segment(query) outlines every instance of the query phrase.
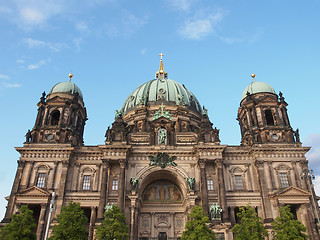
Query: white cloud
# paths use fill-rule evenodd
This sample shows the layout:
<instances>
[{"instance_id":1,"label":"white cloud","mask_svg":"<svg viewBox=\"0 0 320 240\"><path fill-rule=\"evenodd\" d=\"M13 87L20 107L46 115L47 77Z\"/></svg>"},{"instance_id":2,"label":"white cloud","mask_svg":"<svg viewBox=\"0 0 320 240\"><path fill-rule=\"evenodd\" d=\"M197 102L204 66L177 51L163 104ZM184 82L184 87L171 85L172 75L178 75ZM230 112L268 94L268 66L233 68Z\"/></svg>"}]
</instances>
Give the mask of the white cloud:
<instances>
[{"instance_id":1,"label":"white cloud","mask_svg":"<svg viewBox=\"0 0 320 240\"><path fill-rule=\"evenodd\" d=\"M81 49L81 43L83 42L83 38L81 37L77 37L79 38L74 38L73 41L77 51L80 51Z\"/></svg>"},{"instance_id":2,"label":"white cloud","mask_svg":"<svg viewBox=\"0 0 320 240\"><path fill-rule=\"evenodd\" d=\"M188 19L180 29L179 32L182 37L189 39L195 39L197 40L202 39L215 32L214 27L217 23L221 21L224 15L220 12L206 16L197 16L191 19Z\"/></svg>"},{"instance_id":3,"label":"white cloud","mask_svg":"<svg viewBox=\"0 0 320 240\"><path fill-rule=\"evenodd\" d=\"M68 47L68 45L64 43L55 43L47 42L35 39L29 38L25 38L24 41L25 45L26 43L29 48L47 48L51 50L53 52L59 52L63 49Z\"/></svg>"},{"instance_id":4,"label":"white cloud","mask_svg":"<svg viewBox=\"0 0 320 240\"><path fill-rule=\"evenodd\" d=\"M49 19L60 14L65 10L66 4L61 0L45 0L47 1L39 0L13 0L13 5L12 7L15 11L16 17L16 21L17 25L23 28L27 29L31 29L35 27L42 27L46 24Z\"/></svg>"},{"instance_id":5,"label":"white cloud","mask_svg":"<svg viewBox=\"0 0 320 240\"><path fill-rule=\"evenodd\" d=\"M11 83L3 82L3 86L7 88L16 88L21 87L21 84L15 83Z\"/></svg>"},{"instance_id":6,"label":"white cloud","mask_svg":"<svg viewBox=\"0 0 320 240\"><path fill-rule=\"evenodd\" d=\"M78 22L78 24L77 22L75 26L76 30L77 30L81 32L88 32L89 30L87 23L83 22Z\"/></svg>"},{"instance_id":7,"label":"white cloud","mask_svg":"<svg viewBox=\"0 0 320 240\"><path fill-rule=\"evenodd\" d=\"M40 67L46 63L46 61L45 60L41 60L37 63L28 65L27 69L28 68L30 70L38 69Z\"/></svg>"},{"instance_id":8,"label":"white cloud","mask_svg":"<svg viewBox=\"0 0 320 240\"><path fill-rule=\"evenodd\" d=\"M182 11L186 11L190 10L191 5L193 4L194 0L167 0L168 4L172 6L175 9Z\"/></svg>"},{"instance_id":9,"label":"white cloud","mask_svg":"<svg viewBox=\"0 0 320 240\"><path fill-rule=\"evenodd\" d=\"M142 17L138 17L131 13L127 11L123 11L122 20L123 29L122 31L125 35L129 35L135 32L147 23L148 16Z\"/></svg>"},{"instance_id":10,"label":"white cloud","mask_svg":"<svg viewBox=\"0 0 320 240\"><path fill-rule=\"evenodd\" d=\"M232 44L240 42L243 42L244 40L243 38L229 37L219 37L220 40L228 44Z\"/></svg>"},{"instance_id":11,"label":"white cloud","mask_svg":"<svg viewBox=\"0 0 320 240\"><path fill-rule=\"evenodd\" d=\"M309 161L310 168L314 170L317 175L319 175L320 173L320 133L316 134L314 134L307 136L306 140L304 141L304 145L307 146L311 146L311 147L310 151L306 154L307 158Z\"/></svg>"},{"instance_id":12,"label":"white cloud","mask_svg":"<svg viewBox=\"0 0 320 240\"><path fill-rule=\"evenodd\" d=\"M147 48L146 50L145 48L141 50L141 54L143 55L147 52Z\"/></svg>"},{"instance_id":13,"label":"white cloud","mask_svg":"<svg viewBox=\"0 0 320 240\"><path fill-rule=\"evenodd\" d=\"M4 79L8 80L9 78L9 76L1 74L0 75L0 79Z\"/></svg>"},{"instance_id":14,"label":"white cloud","mask_svg":"<svg viewBox=\"0 0 320 240\"><path fill-rule=\"evenodd\" d=\"M23 64L25 61L22 59L17 59L17 61L16 62L20 64Z\"/></svg>"}]
</instances>

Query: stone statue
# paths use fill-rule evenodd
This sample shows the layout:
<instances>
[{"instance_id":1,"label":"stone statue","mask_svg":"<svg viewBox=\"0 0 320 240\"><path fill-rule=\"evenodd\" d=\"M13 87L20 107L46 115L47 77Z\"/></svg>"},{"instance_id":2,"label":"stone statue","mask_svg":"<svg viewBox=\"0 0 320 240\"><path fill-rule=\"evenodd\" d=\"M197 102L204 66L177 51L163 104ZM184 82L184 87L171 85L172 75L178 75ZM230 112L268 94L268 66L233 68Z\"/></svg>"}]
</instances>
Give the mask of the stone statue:
<instances>
[{"instance_id":1,"label":"stone statue","mask_svg":"<svg viewBox=\"0 0 320 240\"><path fill-rule=\"evenodd\" d=\"M108 212L113 206L113 202L110 206L110 203L107 203L107 204L104 209L105 209L105 212Z\"/></svg>"},{"instance_id":2,"label":"stone statue","mask_svg":"<svg viewBox=\"0 0 320 240\"><path fill-rule=\"evenodd\" d=\"M25 136L26 138L26 143L30 143L31 137L32 137L31 132L29 129Z\"/></svg>"},{"instance_id":3,"label":"stone statue","mask_svg":"<svg viewBox=\"0 0 320 240\"><path fill-rule=\"evenodd\" d=\"M294 135L297 143L300 143L300 138L299 129L297 128L295 132L294 130Z\"/></svg>"},{"instance_id":4,"label":"stone statue","mask_svg":"<svg viewBox=\"0 0 320 240\"><path fill-rule=\"evenodd\" d=\"M210 214L211 220L221 220L221 217L222 209L219 205L218 203L213 203L210 208Z\"/></svg>"},{"instance_id":5,"label":"stone statue","mask_svg":"<svg viewBox=\"0 0 320 240\"><path fill-rule=\"evenodd\" d=\"M190 190L194 191L195 189L195 178L191 178L187 177L187 182L189 186Z\"/></svg>"},{"instance_id":6,"label":"stone statue","mask_svg":"<svg viewBox=\"0 0 320 240\"><path fill-rule=\"evenodd\" d=\"M115 119L122 117L122 111L120 110L116 110Z\"/></svg>"},{"instance_id":7,"label":"stone statue","mask_svg":"<svg viewBox=\"0 0 320 240\"><path fill-rule=\"evenodd\" d=\"M203 105L203 109L202 114L204 116L208 116L208 111Z\"/></svg>"},{"instance_id":8,"label":"stone statue","mask_svg":"<svg viewBox=\"0 0 320 240\"><path fill-rule=\"evenodd\" d=\"M166 144L167 134L165 129L164 128L160 128L158 132L158 144Z\"/></svg>"},{"instance_id":9,"label":"stone statue","mask_svg":"<svg viewBox=\"0 0 320 240\"><path fill-rule=\"evenodd\" d=\"M42 93L42 97L40 99L41 103L44 103L45 101L46 94L45 91Z\"/></svg>"},{"instance_id":10,"label":"stone statue","mask_svg":"<svg viewBox=\"0 0 320 240\"><path fill-rule=\"evenodd\" d=\"M141 96L139 100L139 103L137 104L141 105L145 105L145 96Z\"/></svg>"},{"instance_id":11,"label":"stone statue","mask_svg":"<svg viewBox=\"0 0 320 240\"><path fill-rule=\"evenodd\" d=\"M184 100L184 96L180 94L178 94L178 105L184 105L184 101L182 100Z\"/></svg>"},{"instance_id":12,"label":"stone statue","mask_svg":"<svg viewBox=\"0 0 320 240\"><path fill-rule=\"evenodd\" d=\"M111 130L109 125L105 135L106 139L106 141L111 141Z\"/></svg>"},{"instance_id":13,"label":"stone statue","mask_svg":"<svg viewBox=\"0 0 320 240\"><path fill-rule=\"evenodd\" d=\"M138 177L132 177L130 180L130 182L132 186L132 190L135 191L137 187L138 183Z\"/></svg>"}]
</instances>

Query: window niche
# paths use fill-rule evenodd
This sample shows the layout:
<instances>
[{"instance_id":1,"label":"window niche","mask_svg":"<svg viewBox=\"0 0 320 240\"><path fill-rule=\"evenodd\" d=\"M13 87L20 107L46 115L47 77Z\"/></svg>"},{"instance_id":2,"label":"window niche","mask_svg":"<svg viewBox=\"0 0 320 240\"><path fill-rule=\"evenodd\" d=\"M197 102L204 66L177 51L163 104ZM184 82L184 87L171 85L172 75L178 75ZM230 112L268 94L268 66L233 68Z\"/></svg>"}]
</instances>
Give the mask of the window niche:
<instances>
[{"instance_id":1,"label":"window niche","mask_svg":"<svg viewBox=\"0 0 320 240\"><path fill-rule=\"evenodd\" d=\"M210 191L214 190L213 180L212 179L208 179L207 182L207 190Z\"/></svg>"},{"instance_id":2,"label":"window niche","mask_svg":"<svg viewBox=\"0 0 320 240\"><path fill-rule=\"evenodd\" d=\"M164 127L160 127L158 130L158 145L167 145L167 140L168 136L167 135L167 131Z\"/></svg>"},{"instance_id":3,"label":"window niche","mask_svg":"<svg viewBox=\"0 0 320 240\"><path fill-rule=\"evenodd\" d=\"M34 180L35 186L36 186L40 188L47 188L47 185L49 173L51 169L48 165L40 165L36 167L35 182Z\"/></svg>"},{"instance_id":4,"label":"window niche","mask_svg":"<svg viewBox=\"0 0 320 240\"><path fill-rule=\"evenodd\" d=\"M269 109L267 110L265 110L265 116L266 124L269 126L273 126L275 125L273 115L271 110Z\"/></svg>"},{"instance_id":5,"label":"window niche","mask_svg":"<svg viewBox=\"0 0 320 240\"><path fill-rule=\"evenodd\" d=\"M58 110L53 110L50 115L50 125L57 125L59 124L60 116L60 111Z\"/></svg>"},{"instance_id":6,"label":"window niche","mask_svg":"<svg viewBox=\"0 0 320 240\"><path fill-rule=\"evenodd\" d=\"M289 166L282 164L281 164L274 168L277 174L278 186L282 189L287 188L292 185L290 178L291 178L290 173L291 168Z\"/></svg>"},{"instance_id":7,"label":"window niche","mask_svg":"<svg viewBox=\"0 0 320 240\"><path fill-rule=\"evenodd\" d=\"M80 183L81 189L79 190L88 191L93 190L93 183L95 176L96 170L94 168L90 167L84 167L84 168L80 170Z\"/></svg>"},{"instance_id":8,"label":"window niche","mask_svg":"<svg viewBox=\"0 0 320 240\"><path fill-rule=\"evenodd\" d=\"M233 189L235 191L241 191L246 190L245 183L245 176L246 170L244 170L239 167L235 167L230 170L229 169L231 176L231 182L232 186L231 189Z\"/></svg>"}]
</instances>

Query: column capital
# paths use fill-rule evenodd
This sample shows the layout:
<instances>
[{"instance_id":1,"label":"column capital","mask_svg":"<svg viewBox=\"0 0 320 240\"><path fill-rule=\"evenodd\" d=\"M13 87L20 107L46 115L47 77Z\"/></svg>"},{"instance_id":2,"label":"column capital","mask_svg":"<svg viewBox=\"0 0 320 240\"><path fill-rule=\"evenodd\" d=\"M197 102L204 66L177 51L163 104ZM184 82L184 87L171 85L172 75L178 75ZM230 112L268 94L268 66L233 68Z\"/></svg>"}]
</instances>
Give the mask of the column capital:
<instances>
[{"instance_id":1,"label":"column capital","mask_svg":"<svg viewBox=\"0 0 320 240\"><path fill-rule=\"evenodd\" d=\"M264 161L260 160L256 160L255 162L255 166L258 168L262 168L264 164Z\"/></svg>"},{"instance_id":2,"label":"column capital","mask_svg":"<svg viewBox=\"0 0 320 240\"><path fill-rule=\"evenodd\" d=\"M198 163L200 167L201 168L205 168L206 166L206 164L207 160L205 159L200 159L199 158Z\"/></svg>"},{"instance_id":3,"label":"column capital","mask_svg":"<svg viewBox=\"0 0 320 240\"><path fill-rule=\"evenodd\" d=\"M17 160L18 166L19 167L24 167L24 166L26 162L21 160Z\"/></svg>"},{"instance_id":4,"label":"column capital","mask_svg":"<svg viewBox=\"0 0 320 240\"><path fill-rule=\"evenodd\" d=\"M127 160L125 159L121 159L119 160L120 168L125 168L127 164Z\"/></svg>"},{"instance_id":5,"label":"column capital","mask_svg":"<svg viewBox=\"0 0 320 240\"><path fill-rule=\"evenodd\" d=\"M109 159L102 159L102 165L107 166L109 165L110 161Z\"/></svg>"}]
</instances>

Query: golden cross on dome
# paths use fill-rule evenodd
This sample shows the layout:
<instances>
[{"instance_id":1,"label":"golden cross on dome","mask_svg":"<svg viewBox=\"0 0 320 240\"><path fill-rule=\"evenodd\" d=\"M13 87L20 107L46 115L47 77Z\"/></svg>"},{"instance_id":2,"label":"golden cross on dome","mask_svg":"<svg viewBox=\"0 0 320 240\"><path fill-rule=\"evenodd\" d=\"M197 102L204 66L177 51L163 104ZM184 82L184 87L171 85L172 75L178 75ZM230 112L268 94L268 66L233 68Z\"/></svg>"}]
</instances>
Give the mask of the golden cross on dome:
<instances>
[{"instance_id":1,"label":"golden cross on dome","mask_svg":"<svg viewBox=\"0 0 320 240\"><path fill-rule=\"evenodd\" d=\"M161 61L162 63L162 58L164 55L165 54L161 53L158 55L161 57Z\"/></svg>"}]
</instances>

